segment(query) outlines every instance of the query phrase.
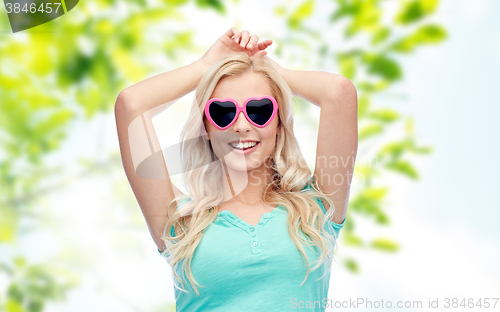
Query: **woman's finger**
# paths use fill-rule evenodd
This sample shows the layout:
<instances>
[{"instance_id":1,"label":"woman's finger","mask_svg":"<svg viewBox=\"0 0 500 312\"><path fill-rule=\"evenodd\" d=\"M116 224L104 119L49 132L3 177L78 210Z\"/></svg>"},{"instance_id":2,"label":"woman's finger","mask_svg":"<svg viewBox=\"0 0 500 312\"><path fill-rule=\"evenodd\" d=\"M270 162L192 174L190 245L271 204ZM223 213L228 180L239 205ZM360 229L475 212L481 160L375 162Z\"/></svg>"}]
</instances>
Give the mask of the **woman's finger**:
<instances>
[{"instance_id":1,"label":"woman's finger","mask_svg":"<svg viewBox=\"0 0 500 312\"><path fill-rule=\"evenodd\" d=\"M247 45L247 49L251 50L255 47L258 42L259 39L257 35L255 35L255 34L251 36L249 41Z\"/></svg>"},{"instance_id":2,"label":"woman's finger","mask_svg":"<svg viewBox=\"0 0 500 312\"><path fill-rule=\"evenodd\" d=\"M237 43L238 43L241 36L240 37L240 33L236 27L232 27L229 32L231 32L230 39L233 35L234 36L233 40Z\"/></svg>"},{"instance_id":3,"label":"woman's finger","mask_svg":"<svg viewBox=\"0 0 500 312\"><path fill-rule=\"evenodd\" d=\"M272 40L268 40L270 39L266 40L262 42L258 43L258 47L260 50L264 50L269 46L272 44Z\"/></svg>"},{"instance_id":4,"label":"woman's finger","mask_svg":"<svg viewBox=\"0 0 500 312\"><path fill-rule=\"evenodd\" d=\"M246 47L248 40L250 36L248 31L247 30L243 30L241 33L241 35L240 46L244 48Z\"/></svg>"},{"instance_id":5,"label":"woman's finger","mask_svg":"<svg viewBox=\"0 0 500 312\"><path fill-rule=\"evenodd\" d=\"M238 29L235 27L231 27L224 35L231 39L236 41L237 36L238 38L239 33Z\"/></svg>"}]
</instances>

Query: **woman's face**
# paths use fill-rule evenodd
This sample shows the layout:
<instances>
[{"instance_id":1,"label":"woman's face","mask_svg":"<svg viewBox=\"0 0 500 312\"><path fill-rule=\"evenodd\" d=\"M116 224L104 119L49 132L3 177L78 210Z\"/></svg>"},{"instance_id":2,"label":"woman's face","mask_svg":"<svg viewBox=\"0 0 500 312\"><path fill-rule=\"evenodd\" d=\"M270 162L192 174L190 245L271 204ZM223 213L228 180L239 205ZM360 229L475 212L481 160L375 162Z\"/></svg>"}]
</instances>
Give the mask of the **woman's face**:
<instances>
[{"instance_id":1,"label":"woman's face","mask_svg":"<svg viewBox=\"0 0 500 312\"><path fill-rule=\"evenodd\" d=\"M279 128L279 120L278 113L269 124L262 128L256 127L247 120L243 112L240 112L236 121L228 128L224 130L218 129L204 117L205 124L212 147L215 153L219 159L223 159L228 167L237 171L248 171L256 169L266 164L266 159L271 156L275 148L276 138ZM272 96L271 88L268 83L262 75L255 73L250 73L237 77L227 77L220 80L213 92L211 98L230 98L236 100L239 106L243 105L247 99L251 97ZM257 142L256 146L246 152L234 148L230 143L241 141L248 141Z\"/></svg>"}]
</instances>

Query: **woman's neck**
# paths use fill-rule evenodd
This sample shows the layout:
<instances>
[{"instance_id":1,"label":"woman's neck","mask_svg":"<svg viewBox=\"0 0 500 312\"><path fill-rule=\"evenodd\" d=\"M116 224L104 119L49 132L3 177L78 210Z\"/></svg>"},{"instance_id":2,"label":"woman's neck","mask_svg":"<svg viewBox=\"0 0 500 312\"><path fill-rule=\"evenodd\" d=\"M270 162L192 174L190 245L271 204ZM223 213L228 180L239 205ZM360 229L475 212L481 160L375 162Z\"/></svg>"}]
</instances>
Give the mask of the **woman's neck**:
<instances>
[{"instance_id":1,"label":"woman's neck","mask_svg":"<svg viewBox=\"0 0 500 312\"><path fill-rule=\"evenodd\" d=\"M229 202L236 201L246 205L260 205L262 202L262 197L265 188L272 180L272 169L264 165L250 171L235 171L228 167L225 167L225 174L223 174L223 182L224 198L223 202Z\"/></svg>"}]
</instances>

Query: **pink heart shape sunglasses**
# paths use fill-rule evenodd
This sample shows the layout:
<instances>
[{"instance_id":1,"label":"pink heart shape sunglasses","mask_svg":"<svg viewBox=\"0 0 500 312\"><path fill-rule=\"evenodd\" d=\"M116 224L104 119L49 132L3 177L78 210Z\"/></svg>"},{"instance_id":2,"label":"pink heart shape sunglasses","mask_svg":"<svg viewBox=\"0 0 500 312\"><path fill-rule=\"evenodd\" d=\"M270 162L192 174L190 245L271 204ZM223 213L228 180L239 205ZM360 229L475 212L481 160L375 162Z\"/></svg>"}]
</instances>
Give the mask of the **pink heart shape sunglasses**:
<instances>
[{"instance_id":1,"label":"pink heart shape sunglasses","mask_svg":"<svg viewBox=\"0 0 500 312\"><path fill-rule=\"evenodd\" d=\"M229 98L222 99L220 98L212 98L206 103L204 111L207 118L214 126L221 130L224 130L230 127L237 119L240 112L243 112L248 121L253 125L261 128L266 126L273 120L277 113L278 109L278 102L271 96L263 96L261 97L251 97L246 100L243 106L239 106L236 100Z\"/></svg>"}]
</instances>

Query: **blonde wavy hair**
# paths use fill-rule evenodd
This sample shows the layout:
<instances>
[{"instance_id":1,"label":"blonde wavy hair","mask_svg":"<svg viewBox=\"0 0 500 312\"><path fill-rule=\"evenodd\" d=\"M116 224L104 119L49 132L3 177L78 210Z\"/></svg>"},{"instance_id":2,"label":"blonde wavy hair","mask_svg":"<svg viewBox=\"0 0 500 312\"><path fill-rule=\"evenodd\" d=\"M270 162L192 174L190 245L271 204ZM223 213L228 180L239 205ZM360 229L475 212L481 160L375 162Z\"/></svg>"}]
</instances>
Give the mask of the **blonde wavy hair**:
<instances>
[{"instance_id":1,"label":"blonde wavy hair","mask_svg":"<svg viewBox=\"0 0 500 312\"><path fill-rule=\"evenodd\" d=\"M316 266L311 269L316 270L325 259L332 260L337 240L324 229L335 210L333 203L320 189L318 185L310 180L312 174L303 157L293 131L292 92L284 80L267 60L260 57L252 59L246 54L235 54L224 58L209 68L200 81L196 90L195 97L188 119L181 133L181 156L183 167L183 182L190 195L179 195L167 207L168 220L164 229L162 239L166 246L167 259L172 269L184 259L184 271L197 295L200 295L196 286L205 287L196 282L191 270L191 263L194 252L202 238L203 232L216 218L220 210L219 204L223 201L222 183L223 179L223 170L221 162L214 153L210 141L206 138L204 106L211 96L217 84L222 78L243 75L250 72L261 74L269 83L273 96L279 104L278 116L281 126L278 132L275 150L266 163L273 171L273 181L266 186L262 199L265 204L281 205L288 210L288 231L292 240L306 261L307 271L303 284L309 275L310 265L301 242L321 251ZM319 198L329 203L330 207L325 215L314 198ZM182 281L173 269L174 275L184 288ZM173 225L176 236L172 236L169 230ZM309 183L313 189L302 190ZM184 202L177 207L177 200ZM305 234L305 238L301 237L300 231Z\"/></svg>"}]
</instances>

